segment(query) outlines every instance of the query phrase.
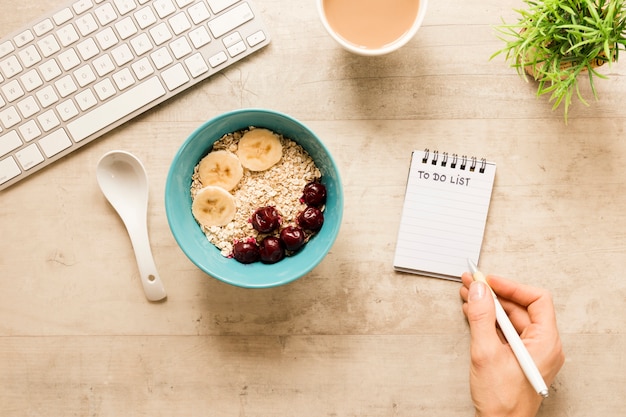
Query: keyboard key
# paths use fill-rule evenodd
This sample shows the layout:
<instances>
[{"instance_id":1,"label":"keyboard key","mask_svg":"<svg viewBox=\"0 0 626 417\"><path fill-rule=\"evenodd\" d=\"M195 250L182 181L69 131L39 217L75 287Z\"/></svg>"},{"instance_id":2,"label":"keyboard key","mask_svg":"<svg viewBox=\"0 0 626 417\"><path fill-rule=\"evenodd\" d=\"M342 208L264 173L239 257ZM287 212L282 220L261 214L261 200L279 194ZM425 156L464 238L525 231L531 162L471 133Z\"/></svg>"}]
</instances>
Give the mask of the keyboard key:
<instances>
[{"instance_id":1,"label":"keyboard key","mask_svg":"<svg viewBox=\"0 0 626 417\"><path fill-rule=\"evenodd\" d=\"M15 130L12 130L7 133L1 136L0 137L0 156L3 156L15 149L16 149L22 145L22 142L19 136Z\"/></svg>"},{"instance_id":2,"label":"keyboard key","mask_svg":"<svg viewBox=\"0 0 626 417\"><path fill-rule=\"evenodd\" d=\"M218 38L249 21L255 17L247 3L243 3L208 22L208 25L214 37Z\"/></svg>"},{"instance_id":3,"label":"keyboard key","mask_svg":"<svg viewBox=\"0 0 626 417\"><path fill-rule=\"evenodd\" d=\"M169 45L176 59L179 59L191 53L192 49L185 37L182 37L170 43Z\"/></svg>"},{"instance_id":4,"label":"keyboard key","mask_svg":"<svg viewBox=\"0 0 626 417\"><path fill-rule=\"evenodd\" d=\"M96 76L93 71L89 65L84 65L78 69L73 73L80 87L83 87L87 85L96 80Z\"/></svg>"},{"instance_id":5,"label":"keyboard key","mask_svg":"<svg viewBox=\"0 0 626 417\"><path fill-rule=\"evenodd\" d=\"M116 4L117 9L121 15L124 15L133 10L137 7L134 1L130 0L114 0L115 6Z\"/></svg>"},{"instance_id":6,"label":"keyboard key","mask_svg":"<svg viewBox=\"0 0 626 417\"><path fill-rule=\"evenodd\" d=\"M93 3L89 0L80 0L76 2L72 5L72 6L76 14L81 14L93 7Z\"/></svg>"},{"instance_id":7,"label":"keyboard key","mask_svg":"<svg viewBox=\"0 0 626 417\"><path fill-rule=\"evenodd\" d=\"M196 49L198 49L203 46L207 44L212 40L207 30L204 26L202 26L189 32L189 37L193 44Z\"/></svg>"},{"instance_id":8,"label":"keyboard key","mask_svg":"<svg viewBox=\"0 0 626 417\"><path fill-rule=\"evenodd\" d=\"M0 44L0 58L1 58L7 55L15 50L14 46L13 46L12 42L8 41L6 41Z\"/></svg>"},{"instance_id":9,"label":"keyboard key","mask_svg":"<svg viewBox=\"0 0 626 417\"><path fill-rule=\"evenodd\" d=\"M240 0L208 0L208 2L214 14L217 14L234 4L238 2Z\"/></svg>"},{"instance_id":10,"label":"keyboard key","mask_svg":"<svg viewBox=\"0 0 626 417\"><path fill-rule=\"evenodd\" d=\"M42 58L37 49L34 45L30 45L22 50L18 54L22 63L24 67L28 68L40 62Z\"/></svg>"},{"instance_id":11,"label":"keyboard key","mask_svg":"<svg viewBox=\"0 0 626 417\"><path fill-rule=\"evenodd\" d=\"M204 59L200 53L197 53L184 60L184 62L192 77L195 78L209 70L208 66Z\"/></svg>"},{"instance_id":12,"label":"keyboard key","mask_svg":"<svg viewBox=\"0 0 626 417\"><path fill-rule=\"evenodd\" d=\"M61 69L55 60L53 58L39 66L39 69L45 81L50 81L57 77L62 73Z\"/></svg>"},{"instance_id":13,"label":"keyboard key","mask_svg":"<svg viewBox=\"0 0 626 417\"><path fill-rule=\"evenodd\" d=\"M198 24L206 20L211 16L204 2L200 2L195 4L188 9L188 12L194 24Z\"/></svg>"},{"instance_id":14,"label":"keyboard key","mask_svg":"<svg viewBox=\"0 0 626 417\"><path fill-rule=\"evenodd\" d=\"M106 25L114 21L118 17L113 7L110 3L106 3L101 6L97 7L94 12L99 22L102 26Z\"/></svg>"},{"instance_id":15,"label":"keyboard key","mask_svg":"<svg viewBox=\"0 0 626 417\"><path fill-rule=\"evenodd\" d=\"M43 81L36 70L30 70L19 77L26 91L30 92L42 85Z\"/></svg>"},{"instance_id":16,"label":"keyboard key","mask_svg":"<svg viewBox=\"0 0 626 417\"><path fill-rule=\"evenodd\" d=\"M70 133L76 142L83 140L138 109L164 95L165 91L157 77L152 77L145 82L127 91L116 96L109 101L71 122L67 126Z\"/></svg>"},{"instance_id":17,"label":"keyboard key","mask_svg":"<svg viewBox=\"0 0 626 417\"><path fill-rule=\"evenodd\" d=\"M50 31L55 27L50 19L45 19L33 27L37 36L41 36Z\"/></svg>"},{"instance_id":18,"label":"keyboard key","mask_svg":"<svg viewBox=\"0 0 626 417\"><path fill-rule=\"evenodd\" d=\"M58 97L53 87L49 85L36 92L36 96L41 104L42 108L46 108L58 101Z\"/></svg>"},{"instance_id":19,"label":"keyboard key","mask_svg":"<svg viewBox=\"0 0 626 417\"><path fill-rule=\"evenodd\" d=\"M40 139L39 143L45 155L49 158L66 149L70 147L72 143L70 139L64 129L60 129Z\"/></svg>"},{"instance_id":20,"label":"keyboard key","mask_svg":"<svg viewBox=\"0 0 626 417\"><path fill-rule=\"evenodd\" d=\"M128 68L125 68L120 71L112 75L112 77L117 87L120 91L125 89L133 85L135 81L133 76Z\"/></svg>"},{"instance_id":21,"label":"keyboard key","mask_svg":"<svg viewBox=\"0 0 626 417\"><path fill-rule=\"evenodd\" d=\"M9 56L8 58L0 62L0 70L2 71L6 78L10 78L22 71L23 69L18 60L15 56Z\"/></svg>"},{"instance_id":22,"label":"keyboard key","mask_svg":"<svg viewBox=\"0 0 626 417\"><path fill-rule=\"evenodd\" d=\"M23 118L28 118L36 113L41 110L33 96L28 96L23 100L17 103L17 106L21 113Z\"/></svg>"},{"instance_id":23,"label":"keyboard key","mask_svg":"<svg viewBox=\"0 0 626 417\"><path fill-rule=\"evenodd\" d=\"M58 126L59 126L60 122L55 112L51 109L38 116L37 119L44 132L47 132Z\"/></svg>"},{"instance_id":24,"label":"keyboard key","mask_svg":"<svg viewBox=\"0 0 626 417\"><path fill-rule=\"evenodd\" d=\"M78 51L83 60L88 60L93 57L99 54L99 50L93 38L89 38L84 41L80 42L77 46Z\"/></svg>"},{"instance_id":25,"label":"keyboard key","mask_svg":"<svg viewBox=\"0 0 626 417\"><path fill-rule=\"evenodd\" d=\"M107 27L107 28L103 30L96 35L96 38L102 50L106 50L118 43L118 39L115 33L111 27Z\"/></svg>"},{"instance_id":26,"label":"keyboard key","mask_svg":"<svg viewBox=\"0 0 626 417\"><path fill-rule=\"evenodd\" d=\"M160 24L149 30L149 32L155 45L159 46L164 43L171 39L172 39L172 35L168 27L165 23L160 23Z\"/></svg>"},{"instance_id":27,"label":"keyboard key","mask_svg":"<svg viewBox=\"0 0 626 417\"><path fill-rule=\"evenodd\" d=\"M44 161L44 157L38 148L36 144L31 144L17 152L15 155L24 170L28 170L35 166Z\"/></svg>"},{"instance_id":28,"label":"keyboard key","mask_svg":"<svg viewBox=\"0 0 626 417\"><path fill-rule=\"evenodd\" d=\"M193 3L194 0L176 0L176 4L177 4L179 8L183 8L188 5L192 3Z\"/></svg>"},{"instance_id":29,"label":"keyboard key","mask_svg":"<svg viewBox=\"0 0 626 417\"><path fill-rule=\"evenodd\" d=\"M16 177L21 174L21 171L14 159L11 156L3 160L0 160L0 184L3 184Z\"/></svg>"},{"instance_id":30,"label":"keyboard key","mask_svg":"<svg viewBox=\"0 0 626 417\"><path fill-rule=\"evenodd\" d=\"M77 41L80 38L73 24L68 24L60 29L56 32L60 42L63 47L66 47Z\"/></svg>"},{"instance_id":31,"label":"keyboard key","mask_svg":"<svg viewBox=\"0 0 626 417\"><path fill-rule=\"evenodd\" d=\"M154 69L150 63L148 58L145 57L133 63L131 66L135 75L138 80L141 80L153 74L154 73Z\"/></svg>"},{"instance_id":32,"label":"keyboard key","mask_svg":"<svg viewBox=\"0 0 626 417\"><path fill-rule=\"evenodd\" d=\"M12 80L2 86L1 89L5 96L8 101L11 102L23 96L24 92L20 84L17 80Z\"/></svg>"},{"instance_id":33,"label":"keyboard key","mask_svg":"<svg viewBox=\"0 0 626 417\"><path fill-rule=\"evenodd\" d=\"M97 100L91 90L87 89L76 95L76 100L78 104L82 111L86 111L94 106L98 103Z\"/></svg>"},{"instance_id":34,"label":"keyboard key","mask_svg":"<svg viewBox=\"0 0 626 417\"><path fill-rule=\"evenodd\" d=\"M253 34L247 37L246 39L250 47L253 47L257 45L266 40L266 37L263 31L258 31Z\"/></svg>"},{"instance_id":35,"label":"keyboard key","mask_svg":"<svg viewBox=\"0 0 626 417\"><path fill-rule=\"evenodd\" d=\"M101 101L103 101L113 96L117 92L111 80L107 78L99 82L94 85L94 89Z\"/></svg>"},{"instance_id":36,"label":"keyboard key","mask_svg":"<svg viewBox=\"0 0 626 417\"><path fill-rule=\"evenodd\" d=\"M168 23L172 29L173 33L177 36L191 28L191 24L184 12L181 12L169 19Z\"/></svg>"},{"instance_id":37,"label":"keyboard key","mask_svg":"<svg viewBox=\"0 0 626 417\"><path fill-rule=\"evenodd\" d=\"M59 94L62 98L66 97L75 92L78 88L74 82L73 78L69 74L64 76L55 82L55 86Z\"/></svg>"},{"instance_id":38,"label":"keyboard key","mask_svg":"<svg viewBox=\"0 0 626 417\"><path fill-rule=\"evenodd\" d=\"M49 57L58 52L61 48L54 35L50 34L37 42L37 46L38 45L44 57Z\"/></svg>"},{"instance_id":39,"label":"keyboard key","mask_svg":"<svg viewBox=\"0 0 626 417\"><path fill-rule=\"evenodd\" d=\"M34 36L31 30L26 30L14 37L14 41L18 48L19 47L23 46L34 39Z\"/></svg>"},{"instance_id":40,"label":"keyboard key","mask_svg":"<svg viewBox=\"0 0 626 417\"><path fill-rule=\"evenodd\" d=\"M111 59L109 55L103 55L93 60L92 64L96 71L99 76L102 77L107 74L111 72L115 69L115 65Z\"/></svg>"},{"instance_id":41,"label":"keyboard key","mask_svg":"<svg viewBox=\"0 0 626 417\"><path fill-rule=\"evenodd\" d=\"M143 33L138 36L130 40L131 45L137 56L140 56L149 51L153 48L153 46L147 34Z\"/></svg>"},{"instance_id":42,"label":"keyboard key","mask_svg":"<svg viewBox=\"0 0 626 417\"><path fill-rule=\"evenodd\" d=\"M76 23L78 29L82 36L86 36L94 32L98 29L98 25L95 19L91 13L88 13L77 20Z\"/></svg>"},{"instance_id":43,"label":"keyboard key","mask_svg":"<svg viewBox=\"0 0 626 417\"><path fill-rule=\"evenodd\" d=\"M227 60L227 56L225 52L222 51L210 57L208 61L210 65L214 68L226 62Z\"/></svg>"},{"instance_id":44,"label":"keyboard key","mask_svg":"<svg viewBox=\"0 0 626 417\"><path fill-rule=\"evenodd\" d=\"M74 48L70 48L58 56L58 60L65 71L68 71L74 68L80 64L80 60Z\"/></svg>"},{"instance_id":45,"label":"keyboard key","mask_svg":"<svg viewBox=\"0 0 626 417\"><path fill-rule=\"evenodd\" d=\"M72 19L73 15L72 11L68 8L65 8L60 11L56 13L53 17L54 22L58 25L65 23L71 19Z\"/></svg>"},{"instance_id":46,"label":"keyboard key","mask_svg":"<svg viewBox=\"0 0 626 417\"><path fill-rule=\"evenodd\" d=\"M179 87L189 81L189 77L185 71L182 64L178 63L172 67L165 70L162 74L163 79L166 84L167 88L171 91Z\"/></svg>"},{"instance_id":47,"label":"keyboard key","mask_svg":"<svg viewBox=\"0 0 626 417\"><path fill-rule=\"evenodd\" d=\"M132 17L126 17L120 21L115 24L115 28L116 28L121 39L124 40L137 33L137 28L134 23Z\"/></svg>"},{"instance_id":48,"label":"keyboard key","mask_svg":"<svg viewBox=\"0 0 626 417\"><path fill-rule=\"evenodd\" d=\"M170 15L176 11L176 7L174 5L171 0L154 0L153 4L159 17L162 19Z\"/></svg>"},{"instance_id":49,"label":"keyboard key","mask_svg":"<svg viewBox=\"0 0 626 417\"><path fill-rule=\"evenodd\" d=\"M158 49L154 52L150 54L150 58L151 58L156 68L160 70L168 65L173 62L173 58L166 47L163 47Z\"/></svg>"},{"instance_id":50,"label":"keyboard key","mask_svg":"<svg viewBox=\"0 0 626 417\"><path fill-rule=\"evenodd\" d=\"M12 106L0 111L0 121L5 128L8 129L16 125L21 122L21 118L14 106Z\"/></svg>"},{"instance_id":51,"label":"keyboard key","mask_svg":"<svg viewBox=\"0 0 626 417\"><path fill-rule=\"evenodd\" d=\"M151 8L146 6L133 14L138 23L141 29L144 29L155 23L157 21L156 17Z\"/></svg>"},{"instance_id":52,"label":"keyboard key","mask_svg":"<svg viewBox=\"0 0 626 417\"><path fill-rule=\"evenodd\" d=\"M38 126L35 120L31 120L26 123L22 125L18 128L21 134L23 139L27 142L29 142L41 135L41 131Z\"/></svg>"},{"instance_id":53,"label":"keyboard key","mask_svg":"<svg viewBox=\"0 0 626 417\"><path fill-rule=\"evenodd\" d=\"M117 47L112 50L111 54L114 60L119 67L131 61L134 57L128 45L124 43Z\"/></svg>"},{"instance_id":54,"label":"keyboard key","mask_svg":"<svg viewBox=\"0 0 626 417\"><path fill-rule=\"evenodd\" d=\"M226 36L222 39L224 46L229 47L241 41L242 39L241 35L237 32L233 32L233 33Z\"/></svg>"},{"instance_id":55,"label":"keyboard key","mask_svg":"<svg viewBox=\"0 0 626 417\"><path fill-rule=\"evenodd\" d=\"M61 120L65 122L76 116L79 112L74 103L71 99L69 99L56 106L56 110L60 116Z\"/></svg>"}]
</instances>

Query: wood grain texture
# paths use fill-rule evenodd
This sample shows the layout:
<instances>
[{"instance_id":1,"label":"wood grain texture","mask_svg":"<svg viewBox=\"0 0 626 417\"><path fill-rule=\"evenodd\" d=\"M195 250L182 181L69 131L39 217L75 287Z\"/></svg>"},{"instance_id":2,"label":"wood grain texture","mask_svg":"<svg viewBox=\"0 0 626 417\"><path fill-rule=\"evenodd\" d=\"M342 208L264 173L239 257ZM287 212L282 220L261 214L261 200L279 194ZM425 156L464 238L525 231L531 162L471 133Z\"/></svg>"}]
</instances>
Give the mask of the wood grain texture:
<instances>
[{"instance_id":1,"label":"wood grain texture","mask_svg":"<svg viewBox=\"0 0 626 417\"><path fill-rule=\"evenodd\" d=\"M411 151L427 147L487 157L499 164L480 263L485 272L505 275L552 290L567 360L539 414L546 417L622 416L626 368L626 280L622 279L626 255L626 149L625 62L601 70L611 77L597 82L599 101L594 101L584 81L581 88L591 105L573 104L568 125L545 97L536 98L534 83L524 81L500 58L488 59L501 45L491 29L502 17L511 20L519 3L513 0L431 0L428 14L416 38L395 54L376 58L356 57L339 49L321 27L313 1L256 0L274 36L270 46L0 194L0 408L3 416L316 416L360 417L473 416L468 386L468 332L456 283L394 272L391 266ZM345 192L344 220L338 240L322 263L304 278L286 286L267 290L248 290L225 285L201 273L177 247L165 219L163 195L169 163L185 137L207 118L241 107L270 107L301 119L321 136L339 164ZM143 295L130 242L122 223L96 186L95 165L102 154L115 148L130 151L144 161L150 180L149 228L155 260L169 295L164 303L149 304ZM0 0L0 36L7 34L63 3L59 0L19 3Z\"/></svg>"}]
</instances>

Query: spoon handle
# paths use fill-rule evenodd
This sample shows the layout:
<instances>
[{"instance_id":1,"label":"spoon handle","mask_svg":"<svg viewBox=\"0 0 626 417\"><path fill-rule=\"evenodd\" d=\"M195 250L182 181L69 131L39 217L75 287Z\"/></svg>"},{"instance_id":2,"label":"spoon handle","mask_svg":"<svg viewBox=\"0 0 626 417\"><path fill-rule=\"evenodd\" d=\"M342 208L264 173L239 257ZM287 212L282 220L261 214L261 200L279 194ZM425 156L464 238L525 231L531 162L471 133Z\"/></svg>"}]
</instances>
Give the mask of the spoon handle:
<instances>
[{"instance_id":1,"label":"spoon handle","mask_svg":"<svg viewBox=\"0 0 626 417\"><path fill-rule=\"evenodd\" d=\"M162 282L158 273L150 247L147 225L145 222L128 222L127 226L129 234L135 254L141 279L145 294L148 300L153 301L158 301L163 299L167 296Z\"/></svg>"}]
</instances>

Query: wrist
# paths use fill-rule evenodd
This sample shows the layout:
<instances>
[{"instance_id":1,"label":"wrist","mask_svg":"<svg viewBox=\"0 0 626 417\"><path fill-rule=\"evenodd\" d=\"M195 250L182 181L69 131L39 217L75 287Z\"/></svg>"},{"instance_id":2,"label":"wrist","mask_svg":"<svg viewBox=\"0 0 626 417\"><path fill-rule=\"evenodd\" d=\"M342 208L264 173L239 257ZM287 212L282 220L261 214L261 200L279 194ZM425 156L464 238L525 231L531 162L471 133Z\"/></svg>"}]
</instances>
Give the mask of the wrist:
<instances>
[{"instance_id":1,"label":"wrist","mask_svg":"<svg viewBox=\"0 0 626 417\"><path fill-rule=\"evenodd\" d=\"M535 417L541 404L541 398L536 401L531 401L525 404L519 404L508 407L501 407L496 410L483 410L475 409L475 417Z\"/></svg>"}]
</instances>

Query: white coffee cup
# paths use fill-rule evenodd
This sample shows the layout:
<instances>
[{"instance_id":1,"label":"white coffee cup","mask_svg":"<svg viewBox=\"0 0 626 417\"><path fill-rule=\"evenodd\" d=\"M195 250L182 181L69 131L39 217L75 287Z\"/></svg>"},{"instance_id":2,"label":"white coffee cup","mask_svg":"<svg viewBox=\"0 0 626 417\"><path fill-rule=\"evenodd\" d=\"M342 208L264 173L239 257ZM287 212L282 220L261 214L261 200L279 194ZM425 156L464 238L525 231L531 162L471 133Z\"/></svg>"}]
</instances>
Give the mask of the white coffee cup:
<instances>
[{"instance_id":1,"label":"white coffee cup","mask_svg":"<svg viewBox=\"0 0 626 417\"><path fill-rule=\"evenodd\" d=\"M383 55L395 51L410 41L415 35L421 26L425 16L428 0L317 0L317 8L324 27L334 40L345 49L353 53L366 56L372 56Z\"/></svg>"}]
</instances>

